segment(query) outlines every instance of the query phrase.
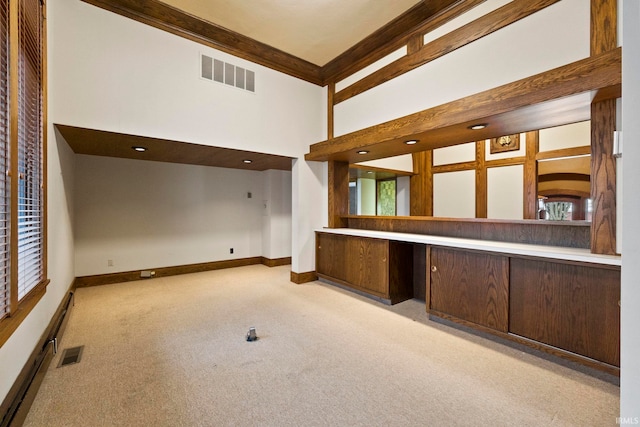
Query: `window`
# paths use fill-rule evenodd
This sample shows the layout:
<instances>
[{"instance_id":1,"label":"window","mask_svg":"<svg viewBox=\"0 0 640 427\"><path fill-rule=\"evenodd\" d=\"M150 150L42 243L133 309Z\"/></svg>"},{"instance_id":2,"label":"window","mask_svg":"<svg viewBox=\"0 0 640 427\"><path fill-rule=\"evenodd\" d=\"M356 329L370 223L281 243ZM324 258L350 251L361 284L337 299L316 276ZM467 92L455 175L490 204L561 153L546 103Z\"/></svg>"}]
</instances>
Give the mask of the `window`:
<instances>
[{"instance_id":1,"label":"window","mask_svg":"<svg viewBox=\"0 0 640 427\"><path fill-rule=\"evenodd\" d=\"M46 154L44 128L44 27L44 4L42 0L0 0L0 125L0 231L0 320L0 346L17 326L15 318L23 318L43 294L46 284L46 223L45 219L46 191L45 174Z\"/></svg>"},{"instance_id":2,"label":"window","mask_svg":"<svg viewBox=\"0 0 640 427\"><path fill-rule=\"evenodd\" d=\"M396 216L396 178L391 179L377 180L377 198L376 215L383 216Z\"/></svg>"}]
</instances>

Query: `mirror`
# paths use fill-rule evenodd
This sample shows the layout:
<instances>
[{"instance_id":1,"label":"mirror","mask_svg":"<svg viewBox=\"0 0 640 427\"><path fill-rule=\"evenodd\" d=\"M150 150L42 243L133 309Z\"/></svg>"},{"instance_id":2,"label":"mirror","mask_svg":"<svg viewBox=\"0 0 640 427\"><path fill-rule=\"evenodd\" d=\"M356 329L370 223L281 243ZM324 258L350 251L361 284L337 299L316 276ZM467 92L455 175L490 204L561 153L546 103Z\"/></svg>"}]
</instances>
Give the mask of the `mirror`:
<instances>
[{"instance_id":1,"label":"mirror","mask_svg":"<svg viewBox=\"0 0 640 427\"><path fill-rule=\"evenodd\" d=\"M538 162L538 218L553 220L591 220L590 179L590 155L579 156Z\"/></svg>"}]
</instances>

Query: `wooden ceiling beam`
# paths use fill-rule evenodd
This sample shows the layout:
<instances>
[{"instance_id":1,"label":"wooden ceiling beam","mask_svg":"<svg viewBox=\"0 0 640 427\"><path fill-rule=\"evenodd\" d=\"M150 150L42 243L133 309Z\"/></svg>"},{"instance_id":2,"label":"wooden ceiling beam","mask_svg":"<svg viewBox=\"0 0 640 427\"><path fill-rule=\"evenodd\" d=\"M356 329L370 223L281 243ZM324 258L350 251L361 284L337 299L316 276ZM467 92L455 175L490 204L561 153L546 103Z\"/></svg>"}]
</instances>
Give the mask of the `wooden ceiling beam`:
<instances>
[{"instance_id":1,"label":"wooden ceiling beam","mask_svg":"<svg viewBox=\"0 0 640 427\"><path fill-rule=\"evenodd\" d=\"M591 101L596 91L621 84L621 48L617 49L597 55L486 91L377 125L311 145L310 151L304 158L311 161L341 160L354 163L447 146L590 119ZM485 130L471 131L468 126L477 123L489 123ZM402 143L408 139L419 139L420 143L410 146ZM363 155L357 154L360 150L368 151Z\"/></svg>"}]
</instances>

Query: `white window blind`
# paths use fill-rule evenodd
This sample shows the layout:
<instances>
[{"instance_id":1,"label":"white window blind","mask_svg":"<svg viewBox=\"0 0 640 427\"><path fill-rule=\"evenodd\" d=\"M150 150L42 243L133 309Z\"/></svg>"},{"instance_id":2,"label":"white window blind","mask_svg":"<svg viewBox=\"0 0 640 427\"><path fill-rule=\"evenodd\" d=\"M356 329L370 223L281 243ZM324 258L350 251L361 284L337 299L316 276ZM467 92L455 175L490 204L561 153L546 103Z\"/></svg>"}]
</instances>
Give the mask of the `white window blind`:
<instances>
[{"instance_id":1,"label":"white window blind","mask_svg":"<svg viewBox=\"0 0 640 427\"><path fill-rule=\"evenodd\" d=\"M19 51L18 74L19 83L18 150L18 171L19 175L18 204L18 296L19 300L43 280L43 240L42 219L43 215L42 160L42 132L42 64L41 43L42 13L40 0L21 0L19 10Z\"/></svg>"},{"instance_id":2,"label":"white window blind","mask_svg":"<svg viewBox=\"0 0 640 427\"><path fill-rule=\"evenodd\" d=\"M10 283L10 259L9 255L10 235L10 190L7 175L9 168L9 158L8 154L9 144L9 90L8 85L9 63L9 6L7 1L0 1L0 8L0 318L4 317L9 311Z\"/></svg>"}]
</instances>

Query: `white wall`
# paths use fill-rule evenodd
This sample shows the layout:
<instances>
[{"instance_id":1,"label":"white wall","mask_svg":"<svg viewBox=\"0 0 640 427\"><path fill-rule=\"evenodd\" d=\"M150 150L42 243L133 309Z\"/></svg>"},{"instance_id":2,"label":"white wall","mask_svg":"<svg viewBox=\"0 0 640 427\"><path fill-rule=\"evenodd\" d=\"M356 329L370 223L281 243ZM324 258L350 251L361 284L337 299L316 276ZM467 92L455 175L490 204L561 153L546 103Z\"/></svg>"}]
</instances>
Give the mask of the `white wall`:
<instances>
[{"instance_id":1,"label":"white wall","mask_svg":"<svg viewBox=\"0 0 640 427\"><path fill-rule=\"evenodd\" d=\"M621 416L632 420L630 424L640 424L640 328L640 289L638 282L640 271L640 223L637 219L640 211L640 198L637 193L640 183L640 170L637 166L640 162L640 123L638 119L640 112L640 3L635 0L623 0L622 6L625 13L621 15L623 20L623 77L622 130L624 137L623 161L628 165L622 170L625 194L622 207L625 224L625 232L622 236L622 251L623 255L621 301L621 397L620 406Z\"/></svg>"},{"instance_id":2,"label":"white wall","mask_svg":"<svg viewBox=\"0 0 640 427\"><path fill-rule=\"evenodd\" d=\"M357 211L356 211L358 215L376 215L376 179L358 178L357 183L357 198L358 202Z\"/></svg>"},{"instance_id":3,"label":"white wall","mask_svg":"<svg viewBox=\"0 0 640 427\"><path fill-rule=\"evenodd\" d=\"M44 296L18 328L0 348L0 400L3 400L30 356L74 279L73 230L73 220L74 196L73 192L74 178L74 155L62 138L54 130L52 125L48 127L48 251L48 277L50 281Z\"/></svg>"},{"instance_id":4,"label":"white wall","mask_svg":"<svg viewBox=\"0 0 640 427\"><path fill-rule=\"evenodd\" d=\"M434 203L433 212L434 216L440 217L475 218L475 170L469 170L465 171L433 174L433 197Z\"/></svg>"},{"instance_id":5,"label":"white wall","mask_svg":"<svg viewBox=\"0 0 640 427\"><path fill-rule=\"evenodd\" d=\"M75 242L76 276L83 276L258 256L262 255L263 172L82 155L78 155L76 175L76 237ZM282 210L282 202L278 200L277 212ZM113 260L113 266L108 266L108 260ZM271 196L280 191L274 188Z\"/></svg>"},{"instance_id":6,"label":"white wall","mask_svg":"<svg viewBox=\"0 0 640 427\"><path fill-rule=\"evenodd\" d=\"M97 129L211 145L293 156L307 153L309 144L321 141L323 134L322 113L323 91L320 87L117 15L77 0L52 1L48 11L53 35L51 42L65 48L57 50L52 66L52 87L65 92L64 102L57 103L56 117L59 123ZM256 92L252 93L199 78L200 52L254 71L256 76Z\"/></svg>"},{"instance_id":7,"label":"white wall","mask_svg":"<svg viewBox=\"0 0 640 427\"><path fill-rule=\"evenodd\" d=\"M539 135L539 151L541 152L574 147L587 146L591 145L591 133L590 120L582 122L540 130Z\"/></svg>"},{"instance_id":8,"label":"white wall","mask_svg":"<svg viewBox=\"0 0 640 427\"><path fill-rule=\"evenodd\" d=\"M396 216L410 216L410 177L400 176L402 177L397 177L396 187L397 189L397 209Z\"/></svg>"},{"instance_id":9,"label":"white wall","mask_svg":"<svg viewBox=\"0 0 640 427\"><path fill-rule=\"evenodd\" d=\"M368 91L336 105L334 129L337 136L400 117L489 89L588 57L590 53L590 2L582 0L563 0L509 26Z\"/></svg>"},{"instance_id":10,"label":"white wall","mask_svg":"<svg viewBox=\"0 0 640 427\"><path fill-rule=\"evenodd\" d=\"M263 189L261 205L262 221L262 256L271 259L283 258L291 256L292 221L291 213L292 205L292 173L288 171L274 170L268 170L261 173L263 182Z\"/></svg>"},{"instance_id":11,"label":"white wall","mask_svg":"<svg viewBox=\"0 0 640 427\"><path fill-rule=\"evenodd\" d=\"M514 165L512 166L496 167L487 169L487 218L496 219L506 219L519 220L523 219L524 206L523 208L524 198L523 186L524 176L524 169L522 165Z\"/></svg>"}]
</instances>

